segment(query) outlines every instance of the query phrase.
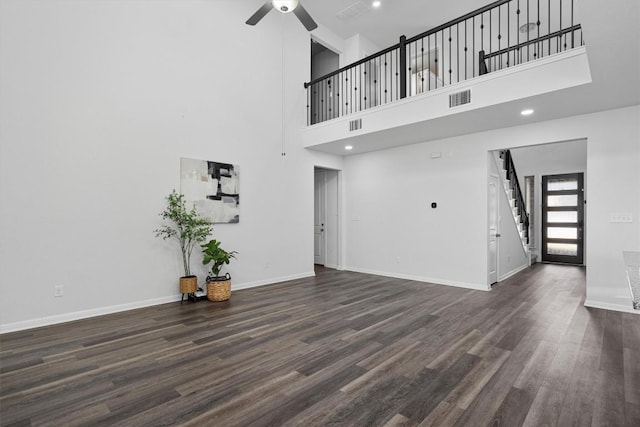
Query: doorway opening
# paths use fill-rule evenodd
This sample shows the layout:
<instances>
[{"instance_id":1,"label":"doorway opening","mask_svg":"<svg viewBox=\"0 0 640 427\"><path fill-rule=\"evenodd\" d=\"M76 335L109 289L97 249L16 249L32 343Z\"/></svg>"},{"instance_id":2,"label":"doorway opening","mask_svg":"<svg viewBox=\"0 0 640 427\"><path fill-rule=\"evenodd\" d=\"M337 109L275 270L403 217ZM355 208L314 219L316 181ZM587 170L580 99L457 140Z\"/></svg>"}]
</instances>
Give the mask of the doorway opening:
<instances>
[{"instance_id":1,"label":"doorway opening","mask_svg":"<svg viewBox=\"0 0 640 427\"><path fill-rule=\"evenodd\" d=\"M317 85L318 90L314 90L311 94L310 103L310 123L313 124L332 118L338 117L339 109L339 97L333 95L334 88L338 87L338 76L327 79L321 85ZM339 69L339 54L327 47L319 41L311 38L311 81L322 77Z\"/></svg>"},{"instance_id":2,"label":"doorway opening","mask_svg":"<svg viewBox=\"0 0 640 427\"><path fill-rule=\"evenodd\" d=\"M501 203L496 204L491 174L496 173L504 180L504 171L494 172L500 169L500 159L495 151L492 160L490 157L488 204L489 215L488 250L488 283L496 281L496 269L498 282L509 276L510 272L517 271L537 262L547 262L586 265L588 261L586 237L588 222L585 206L587 195L587 139L579 139L511 148L509 150L522 191L522 201L529 216L528 241L518 246L518 234L522 235L522 231L511 217L509 191L501 184L497 186ZM492 213L495 209L499 211L497 228Z\"/></svg>"},{"instance_id":3,"label":"doorway opening","mask_svg":"<svg viewBox=\"0 0 640 427\"><path fill-rule=\"evenodd\" d=\"M340 265L339 240L340 231L339 210L339 200L340 196L339 187L339 170L325 169L326 168L314 167L314 225L313 229L314 237L314 265L329 268L338 269Z\"/></svg>"}]
</instances>

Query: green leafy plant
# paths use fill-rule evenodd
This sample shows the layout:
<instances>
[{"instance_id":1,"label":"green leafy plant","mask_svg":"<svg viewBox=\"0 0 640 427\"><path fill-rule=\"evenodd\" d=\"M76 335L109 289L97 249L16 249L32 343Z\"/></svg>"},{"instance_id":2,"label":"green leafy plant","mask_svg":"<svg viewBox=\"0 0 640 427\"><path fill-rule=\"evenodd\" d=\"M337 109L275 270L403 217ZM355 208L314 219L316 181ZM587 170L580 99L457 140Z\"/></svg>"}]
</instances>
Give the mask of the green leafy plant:
<instances>
[{"instance_id":1,"label":"green leafy plant","mask_svg":"<svg viewBox=\"0 0 640 427\"><path fill-rule=\"evenodd\" d=\"M224 264L229 264L230 260L238 253L235 251L228 252L220 247L221 242L213 239L208 242L208 243L201 245L203 254L203 264L213 263L211 267L211 277L220 277L220 272Z\"/></svg>"},{"instance_id":2,"label":"green leafy plant","mask_svg":"<svg viewBox=\"0 0 640 427\"><path fill-rule=\"evenodd\" d=\"M162 219L171 223L154 230L156 237L160 237L164 240L169 239L175 239L179 244L182 254L185 276L191 276L190 265L190 261L193 249L198 244L202 243L211 233L213 229L211 221L200 216L194 207L187 211L184 195L179 194L174 190L166 198L167 202L167 206L164 211L159 214Z\"/></svg>"}]
</instances>

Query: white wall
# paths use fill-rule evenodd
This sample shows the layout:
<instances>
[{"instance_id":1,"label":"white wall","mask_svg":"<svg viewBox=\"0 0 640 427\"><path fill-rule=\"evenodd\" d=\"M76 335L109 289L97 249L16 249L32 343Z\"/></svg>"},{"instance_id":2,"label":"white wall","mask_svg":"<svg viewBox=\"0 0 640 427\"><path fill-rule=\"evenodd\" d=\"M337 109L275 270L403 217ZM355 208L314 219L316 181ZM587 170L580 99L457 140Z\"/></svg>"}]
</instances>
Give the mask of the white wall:
<instances>
[{"instance_id":1,"label":"white wall","mask_svg":"<svg viewBox=\"0 0 640 427\"><path fill-rule=\"evenodd\" d=\"M313 274L313 165L340 168L341 159L302 150L299 135L305 123L306 95L302 85L309 75L309 35L294 17L271 13L254 28L243 24L255 7L247 2L225 1L46 1L12 0L0 2L0 201L0 332L177 299L181 269L178 248L153 237L167 193L179 187L179 160L181 156L240 164L241 210L239 224L217 225L213 233L228 248L239 252L238 259L229 266L234 289ZM191 265L202 281L206 271L195 253ZM53 285L64 285L64 297L53 298ZM284 126L286 156L281 156ZM282 109L283 77L286 103ZM286 40L283 62L282 40Z\"/></svg>"},{"instance_id":2,"label":"white wall","mask_svg":"<svg viewBox=\"0 0 640 427\"><path fill-rule=\"evenodd\" d=\"M589 198L587 206L587 304L628 311L631 302L622 261L622 251L640 249L640 193L637 186L640 179L640 107L636 106L588 115L501 129L352 156L345 159L346 235L346 269L376 272L385 274L477 288L486 288L487 274L487 258L486 225L488 150L581 139L587 139L588 154L587 159ZM609 223L609 215L613 212L631 212L635 222L628 224ZM438 202L438 209L431 209L428 205L433 201ZM431 159L431 153L443 153L441 158Z\"/></svg>"},{"instance_id":3,"label":"white wall","mask_svg":"<svg viewBox=\"0 0 640 427\"><path fill-rule=\"evenodd\" d=\"M359 34L357 34L345 40L344 62L343 66L350 64L378 52L387 46L381 48L365 37Z\"/></svg>"}]
</instances>

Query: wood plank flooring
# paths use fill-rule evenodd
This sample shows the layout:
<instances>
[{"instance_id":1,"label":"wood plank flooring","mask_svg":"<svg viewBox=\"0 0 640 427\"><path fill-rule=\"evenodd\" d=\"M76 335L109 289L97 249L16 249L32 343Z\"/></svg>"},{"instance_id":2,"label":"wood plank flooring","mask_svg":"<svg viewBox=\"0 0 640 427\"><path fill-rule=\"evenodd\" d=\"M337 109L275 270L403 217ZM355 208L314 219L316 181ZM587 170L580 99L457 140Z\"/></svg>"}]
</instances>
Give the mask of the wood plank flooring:
<instances>
[{"instance_id":1,"label":"wood plank flooring","mask_svg":"<svg viewBox=\"0 0 640 427\"><path fill-rule=\"evenodd\" d=\"M585 271L578 267L538 264L484 292L318 268L317 277L235 292L229 302L174 303L0 336L0 424L4 426L113 426L383 426L640 426L640 315L584 308Z\"/></svg>"}]
</instances>

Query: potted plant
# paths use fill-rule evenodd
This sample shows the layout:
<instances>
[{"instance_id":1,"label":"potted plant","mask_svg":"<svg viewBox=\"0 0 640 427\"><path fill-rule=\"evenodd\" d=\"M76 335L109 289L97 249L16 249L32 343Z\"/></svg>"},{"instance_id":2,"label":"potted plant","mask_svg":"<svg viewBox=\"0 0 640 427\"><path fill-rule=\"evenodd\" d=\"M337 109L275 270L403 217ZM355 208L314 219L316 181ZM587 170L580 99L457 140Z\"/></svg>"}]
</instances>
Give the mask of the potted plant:
<instances>
[{"instance_id":1,"label":"potted plant","mask_svg":"<svg viewBox=\"0 0 640 427\"><path fill-rule=\"evenodd\" d=\"M156 237L161 237L165 240L168 239L175 239L178 243L181 249L184 272L184 276L180 278L180 289L183 299L185 293L189 297L193 296L197 289L197 276L191 274L190 267L190 261L193 249L198 244L202 243L212 233L212 224L210 220L200 217L195 208L187 209L184 195L179 194L174 190L166 198L167 202L167 206L164 211L159 214L163 220L171 222L155 230Z\"/></svg>"},{"instance_id":2,"label":"potted plant","mask_svg":"<svg viewBox=\"0 0 640 427\"><path fill-rule=\"evenodd\" d=\"M224 264L228 264L233 257L235 259L236 251L228 252L220 247L221 242L212 238L208 243L201 245L203 254L203 264L207 264L212 263L210 273L207 277L207 296L210 301L224 301L229 299L231 294L231 278L228 272L223 276L219 275Z\"/></svg>"}]
</instances>

